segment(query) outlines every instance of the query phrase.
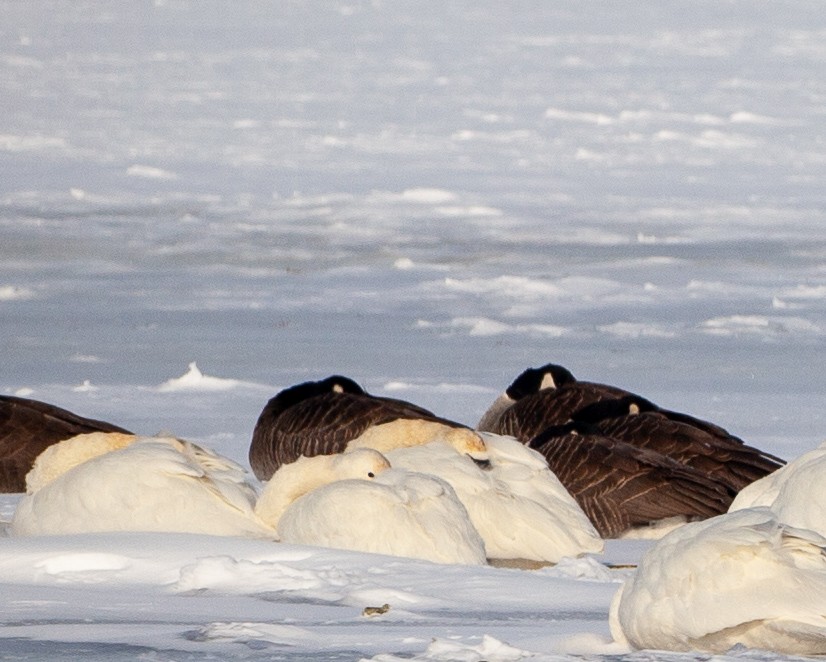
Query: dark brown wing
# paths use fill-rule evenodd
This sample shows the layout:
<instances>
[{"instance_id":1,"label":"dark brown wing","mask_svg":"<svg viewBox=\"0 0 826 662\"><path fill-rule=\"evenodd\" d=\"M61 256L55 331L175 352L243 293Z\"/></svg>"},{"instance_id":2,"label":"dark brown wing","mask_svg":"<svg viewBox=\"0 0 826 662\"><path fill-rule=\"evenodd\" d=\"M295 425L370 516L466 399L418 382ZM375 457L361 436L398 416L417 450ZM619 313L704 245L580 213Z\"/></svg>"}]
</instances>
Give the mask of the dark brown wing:
<instances>
[{"instance_id":1,"label":"dark brown wing","mask_svg":"<svg viewBox=\"0 0 826 662\"><path fill-rule=\"evenodd\" d=\"M94 432L128 432L127 430L106 422L82 417L64 409L40 401L11 396L0 396L0 492L21 492L25 490L25 476L31 468L36 457L50 445L77 435Z\"/></svg>"},{"instance_id":2,"label":"dark brown wing","mask_svg":"<svg viewBox=\"0 0 826 662\"><path fill-rule=\"evenodd\" d=\"M605 435L639 447L654 450L692 467L736 492L752 482L778 469L783 464L771 456L743 443L739 439L712 435L701 428L672 420L665 413L645 412L640 414L604 419L596 424L596 428Z\"/></svg>"},{"instance_id":3,"label":"dark brown wing","mask_svg":"<svg viewBox=\"0 0 826 662\"><path fill-rule=\"evenodd\" d=\"M263 410L255 427L249 452L250 465L259 480L268 480L280 465L292 462L302 455L309 456L342 452L350 441L360 436L370 427L401 419L418 419L438 421L450 426L461 427L458 423L439 418L427 410L401 400L372 396L366 393L326 392L295 403L284 409L275 397Z\"/></svg>"},{"instance_id":4,"label":"dark brown wing","mask_svg":"<svg viewBox=\"0 0 826 662\"><path fill-rule=\"evenodd\" d=\"M574 382L555 389L544 389L523 397L502 413L491 432L514 436L524 442L529 441L548 427L565 424L576 417L577 412L606 399L618 400L629 395L626 391L605 385L585 382Z\"/></svg>"},{"instance_id":5,"label":"dark brown wing","mask_svg":"<svg viewBox=\"0 0 826 662\"><path fill-rule=\"evenodd\" d=\"M603 537L615 537L627 529L669 517L706 518L726 512L734 494L695 470L655 452L590 432L582 433L566 426L547 430L529 444L544 454L551 469L579 503Z\"/></svg>"},{"instance_id":6,"label":"dark brown wing","mask_svg":"<svg viewBox=\"0 0 826 662\"><path fill-rule=\"evenodd\" d=\"M720 426L688 414L662 408L641 396L631 393L614 397L606 397L588 404L573 413L572 418L578 421L593 423L610 418L626 415L635 411L643 413L658 413L674 422L693 427L712 437L716 438L724 442L744 443L743 441ZM782 463L778 458L774 459Z\"/></svg>"}]
</instances>

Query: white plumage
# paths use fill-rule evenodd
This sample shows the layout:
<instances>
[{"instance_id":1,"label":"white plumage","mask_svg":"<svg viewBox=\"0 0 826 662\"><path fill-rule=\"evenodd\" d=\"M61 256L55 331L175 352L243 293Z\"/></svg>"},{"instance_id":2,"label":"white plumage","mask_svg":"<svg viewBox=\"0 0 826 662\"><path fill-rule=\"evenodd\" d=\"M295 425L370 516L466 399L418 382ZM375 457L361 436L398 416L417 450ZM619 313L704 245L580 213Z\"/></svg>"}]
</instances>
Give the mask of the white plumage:
<instances>
[{"instance_id":1,"label":"white plumage","mask_svg":"<svg viewBox=\"0 0 826 662\"><path fill-rule=\"evenodd\" d=\"M826 654L826 539L809 530L792 528L780 522L770 509L758 507L739 511L683 526L658 541L643 557L634 575L618 592L611 606L610 627L615 639L632 647L681 651L695 650L723 652L738 644L790 654Z\"/></svg>"},{"instance_id":2,"label":"white plumage","mask_svg":"<svg viewBox=\"0 0 826 662\"><path fill-rule=\"evenodd\" d=\"M780 521L791 526L810 529L826 536L826 443L793 460L783 467L745 487L737 496L729 508L731 512L755 506L766 506L772 509Z\"/></svg>"},{"instance_id":3,"label":"white plumage","mask_svg":"<svg viewBox=\"0 0 826 662\"><path fill-rule=\"evenodd\" d=\"M494 559L524 559L555 563L563 557L602 551L603 542L584 512L548 467L544 457L513 438L489 433L480 433L488 450L489 469L481 469L471 458L440 442L386 451L386 455L394 466L434 475L449 483L467 510L471 521L484 540L487 557Z\"/></svg>"},{"instance_id":4,"label":"white plumage","mask_svg":"<svg viewBox=\"0 0 826 662\"><path fill-rule=\"evenodd\" d=\"M383 456L373 449L359 449L338 455L323 455L300 459L277 470L262 493L257 510L261 517L276 525L279 538L284 542L314 545L417 558L443 563L485 564L484 543L472 525L464 508L449 485L435 477L391 468Z\"/></svg>"},{"instance_id":5,"label":"white plumage","mask_svg":"<svg viewBox=\"0 0 826 662\"><path fill-rule=\"evenodd\" d=\"M158 531L274 537L274 530L260 521L253 511L256 495L241 465L197 445L174 438L136 437L114 433L94 433L75 437L52 446L39 456L27 479L28 493L20 500L10 527L11 535L40 535L111 531Z\"/></svg>"},{"instance_id":6,"label":"white plumage","mask_svg":"<svg viewBox=\"0 0 826 662\"><path fill-rule=\"evenodd\" d=\"M96 433L78 436L52 446L38 458L27 479L28 493L20 500L9 529L12 535L47 535L111 531L178 532L263 537L293 542L420 558L447 563L485 563L484 545L451 487L435 477L391 470L387 459L374 449L359 449L343 454L306 458L282 467L264 487L258 498L242 466L203 447L174 438L139 437L114 433Z\"/></svg>"}]
</instances>

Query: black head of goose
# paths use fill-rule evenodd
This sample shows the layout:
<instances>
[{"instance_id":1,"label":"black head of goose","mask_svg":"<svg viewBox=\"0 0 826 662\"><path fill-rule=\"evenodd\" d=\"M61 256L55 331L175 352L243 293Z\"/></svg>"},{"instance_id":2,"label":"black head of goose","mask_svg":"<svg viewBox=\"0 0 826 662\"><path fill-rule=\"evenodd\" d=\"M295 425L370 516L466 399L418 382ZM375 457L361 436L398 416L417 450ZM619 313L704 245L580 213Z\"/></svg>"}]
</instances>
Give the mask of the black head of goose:
<instances>
[{"instance_id":1,"label":"black head of goose","mask_svg":"<svg viewBox=\"0 0 826 662\"><path fill-rule=\"evenodd\" d=\"M512 435L524 441L530 440L548 426L559 425L571 420L595 423L601 419L637 412L655 412L676 423L694 428L715 439L715 444L727 448L732 444L745 446L744 441L720 426L685 413L662 408L643 396L612 385L577 380L570 371L556 364L549 363L539 368L531 368L523 372L491 407L480 422L479 429ZM784 465L784 460L750 447L757 478ZM512 398L503 406L505 397Z\"/></svg>"},{"instance_id":2,"label":"black head of goose","mask_svg":"<svg viewBox=\"0 0 826 662\"><path fill-rule=\"evenodd\" d=\"M501 415L517 402L528 396L533 395L544 390L555 390L566 384L577 381L572 373L561 365L549 363L539 368L529 368L523 371L488 408L477 425L477 429L497 433L497 426Z\"/></svg>"},{"instance_id":3,"label":"black head of goose","mask_svg":"<svg viewBox=\"0 0 826 662\"><path fill-rule=\"evenodd\" d=\"M562 424L572 419L578 410L600 400L616 398L631 395L628 391L604 384L578 381L571 371L558 364L549 363L537 368L529 368L522 372L491 405L479 421L477 429L503 434L509 434L526 441L540 432L545 426Z\"/></svg>"},{"instance_id":4,"label":"black head of goose","mask_svg":"<svg viewBox=\"0 0 826 662\"><path fill-rule=\"evenodd\" d=\"M569 491L589 517L600 535L606 538L616 537L631 529L671 518L701 519L725 513L735 494L699 471L652 450L638 447L605 435L590 426L578 423L569 423L564 425L549 427L527 444L543 454L550 468Z\"/></svg>"},{"instance_id":5,"label":"black head of goose","mask_svg":"<svg viewBox=\"0 0 826 662\"><path fill-rule=\"evenodd\" d=\"M484 442L468 427L440 417L425 409L403 400L371 395L349 378L335 375L319 381L301 383L281 391L266 404L255 426L249 451L250 466L259 480L268 480L280 465L293 462L300 457L340 453L353 448L368 447L382 452L401 445L414 445L441 438L457 446L463 445L471 453L484 454Z\"/></svg>"},{"instance_id":6,"label":"black head of goose","mask_svg":"<svg viewBox=\"0 0 826 662\"><path fill-rule=\"evenodd\" d=\"M124 429L107 422L83 417L65 409L40 401L21 397L0 395L0 492L13 493L25 491L25 476L31 469L37 456L51 445L78 435L95 432L110 432L129 433Z\"/></svg>"},{"instance_id":7,"label":"black head of goose","mask_svg":"<svg viewBox=\"0 0 826 662\"><path fill-rule=\"evenodd\" d=\"M571 420L579 420L579 412L598 402L608 399L619 399L625 397L624 393L617 391L613 393L586 382L574 382L552 389L542 389L532 394L524 396L502 411L493 423L484 423L491 418L482 418L479 429L496 433L510 435L526 442L533 438L549 426L561 425ZM643 399L638 398L641 404Z\"/></svg>"}]
</instances>

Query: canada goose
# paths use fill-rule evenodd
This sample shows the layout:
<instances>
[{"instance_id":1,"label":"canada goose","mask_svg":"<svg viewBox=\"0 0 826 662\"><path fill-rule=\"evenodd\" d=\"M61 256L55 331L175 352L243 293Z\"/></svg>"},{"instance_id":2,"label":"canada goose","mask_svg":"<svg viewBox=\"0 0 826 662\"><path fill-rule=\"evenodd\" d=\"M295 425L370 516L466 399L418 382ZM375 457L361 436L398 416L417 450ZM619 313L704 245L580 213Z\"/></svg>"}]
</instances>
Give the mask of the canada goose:
<instances>
[{"instance_id":1,"label":"canada goose","mask_svg":"<svg viewBox=\"0 0 826 662\"><path fill-rule=\"evenodd\" d=\"M565 423L571 420L594 422L600 417L623 415L637 411L656 412L671 420L699 428L717 438L738 443L743 442L718 425L687 414L662 408L640 395L612 385L578 380L568 369L556 364L550 363L538 368L529 368L522 372L493 403L485 413L477 426L477 429L512 435L523 440L533 438L546 427ZM777 467L782 464L782 460L763 454L775 461Z\"/></svg>"},{"instance_id":2,"label":"canada goose","mask_svg":"<svg viewBox=\"0 0 826 662\"><path fill-rule=\"evenodd\" d=\"M606 436L584 424L571 423L549 428L529 442L529 446L543 454L553 472L574 497L604 538L617 537L636 527L643 527L660 520L677 517L688 519L705 518L725 512L733 497L726 489L697 471L657 452L635 446Z\"/></svg>"},{"instance_id":3,"label":"canada goose","mask_svg":"<svg viewBox=\"0 0 826 662\"><path fill-rule=\"evenodd\" d=\"M442 439L459 447L465 447L481 461L486 460L484 444L476 433L466 426L441 418L422 408L404 401L368 394L351 379L340 376L332 376L319 381L304 383L282 390L266 404L255 426L249 451L249 461L255 475L261 480L267 480L280 465L294 461L299 457L338 453L357 447L370 447L382 452L401 445L414 445Z\"/></svg>"},{"instance_id":4,"label":"canada goose","mask_svg":"<svg viewBox=\"0 0 826 662\"><path fill-rule=\"evenodd\" d=\"M25 475L30 471L37 456L50 445L77 435L99 431L127 433L125 429L106 422L82 417L62 408L40 401L21 397L0 395L0 492L12 493L25 491Z\"/></svg>"}]
</instances>

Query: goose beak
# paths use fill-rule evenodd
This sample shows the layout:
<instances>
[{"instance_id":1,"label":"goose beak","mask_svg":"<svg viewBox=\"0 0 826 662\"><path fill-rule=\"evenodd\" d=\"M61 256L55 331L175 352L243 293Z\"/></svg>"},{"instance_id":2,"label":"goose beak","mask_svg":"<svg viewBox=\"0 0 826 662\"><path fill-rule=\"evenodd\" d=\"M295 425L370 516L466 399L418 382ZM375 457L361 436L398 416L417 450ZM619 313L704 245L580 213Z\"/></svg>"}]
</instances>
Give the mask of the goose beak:
<instances>
[{"instance_id":1,"label":"goose beak","mask_svg":"<svg viewBox=\"0 0 826 662\"><path fill-rule=\"evenodd\" d=\"M469 454L467 456L472 460L477 467L484 471L489 471L493 468L489 459L484 459L476 458Z\"/></svg>"}]
</instances>

